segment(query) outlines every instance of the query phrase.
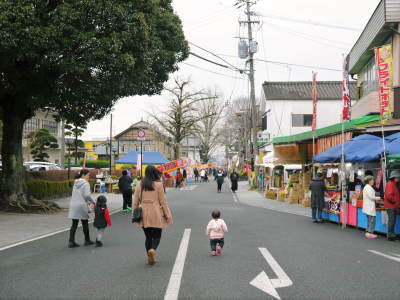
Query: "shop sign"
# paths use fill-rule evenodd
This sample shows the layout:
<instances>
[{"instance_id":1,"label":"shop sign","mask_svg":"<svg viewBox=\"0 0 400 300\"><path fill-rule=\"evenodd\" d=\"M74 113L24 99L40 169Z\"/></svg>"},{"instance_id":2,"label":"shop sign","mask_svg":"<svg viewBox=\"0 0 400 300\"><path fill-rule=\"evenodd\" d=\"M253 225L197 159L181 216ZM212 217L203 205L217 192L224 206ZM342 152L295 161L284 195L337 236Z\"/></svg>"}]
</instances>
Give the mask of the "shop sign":
<instances>
[{"instance_id":1,"label":"shop sign","mask_svg":"<svg viewBox=\"0 0 400 300\"><path fill-rule=\"evenodd\" d=\"M168 173L180 168L184 168L185 166L185 161L182 159L178 159L159 166L158 168L160 171L164 173Z\"/></svg>"},{"instance_id":2,"label":"shop sign","mask_svg":"<svg viewBox=\"0 0 400 300\"><path fill-rule=\"evenodd\" d=\"M378 84L380 111L382 122L385 122L386 120L391 118L392 108L391 110L391 105L393 98L392 84L393 85L392 46L390 45L386 45L379 48L375 48L375 59L377 72Z\"/></svg>"},{"instance_id":3,"label":"shop sign","mask_svg":"<svg viewBox=\"0 0 400 300\"><path fill-rule=\"evenodd\" d=\"M328 192L329 196L330 197L325 197L325 208L330 211L334 213L340 213L340 197L341 193L339 192Z\"/></svg>"}]
</instances>

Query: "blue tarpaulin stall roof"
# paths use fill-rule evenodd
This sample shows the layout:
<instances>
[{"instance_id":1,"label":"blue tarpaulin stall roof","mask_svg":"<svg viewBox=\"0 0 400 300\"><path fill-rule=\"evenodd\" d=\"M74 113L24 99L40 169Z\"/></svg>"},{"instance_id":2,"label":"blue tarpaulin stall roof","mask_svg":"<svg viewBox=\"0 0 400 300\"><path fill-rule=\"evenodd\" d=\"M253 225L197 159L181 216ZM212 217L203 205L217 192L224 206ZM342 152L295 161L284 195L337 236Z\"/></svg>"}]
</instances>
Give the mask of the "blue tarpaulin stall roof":
<instances>
[{"instance_id":1,"label":"blue tarpaulin stall roof","mask_svg":"<svg viewBox=\"0 0 400 300\"><path fill-rule=\"evenodd\" d=\"M387 154L391 155L395 155L400 154L400 133L395 133L385 138L386 141L390 141L386 144L386 150Z\"/></svg>"},{"instance_id":2,"label":"blue tarpaulin stall roof","mask_svg":"<svg viewBox=\"0 0 400 300\"><path fill-rule=\"evenodd\" d=\"M143 154L143 164L146 165L160 165L169 162L169 160L164 157L160 152L142 152ZM118 164L137 164L137 158L140 153L140 151L131 151L123 157L116 162Z\"/></svg>"},{"instance_id":3,"label":"blue tarpaulin stall roof","mask_svg":"<svg viewBox=\"0 0 400 300\"><path fill-rule=\"evenodd\" d=\"M344 143L344 147L345 159L346 162L368 162L372 161L379 160L380 156L383 151L383 147L382 138L372 135L367 134L363 134L352 139ZM341 158L342 148L342 143L326 151L314 156L314 161L316 162L323 163L340 162Z\"/></svg>"}]
</instances>

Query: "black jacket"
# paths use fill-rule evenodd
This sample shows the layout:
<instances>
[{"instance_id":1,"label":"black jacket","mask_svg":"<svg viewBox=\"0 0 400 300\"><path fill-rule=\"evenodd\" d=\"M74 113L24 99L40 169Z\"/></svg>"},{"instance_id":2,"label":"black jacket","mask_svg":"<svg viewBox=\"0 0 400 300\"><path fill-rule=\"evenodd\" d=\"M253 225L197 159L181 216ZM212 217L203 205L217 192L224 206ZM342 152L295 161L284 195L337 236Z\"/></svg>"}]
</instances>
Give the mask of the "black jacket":
<instances>
[{"instance_id":1,"label":"black jacket","mask_svg":"<svg viewBox=\"0 0 400 300\"><path fill-rule=\"evenodd\" d=\"M131 191L132 189L132 182L133 182L132 178L127 175L123 176L119 179L118 187L119 185L119 190L122 192Z\"/></svg>"},{"instance_id":2,"label":"black jacket","mask_svg":"<svg viewBox=\"0 0 400 300\"><path fill-rule=\"evenodd\" d=\"M312 180L310 184L311 196L311 207L313 208L324 209L324 204L325 204L324 200L324 196L326 191L326 187L323 178L317 178L313 180Z\"/></svg>"},{"instance_id":3,"label":"black jacket","mask_svg":"<svg viewBox=\"0 0 400 300\"><path fill-rule=\"evenodd\" d=\"M105 219L104 210L105 209L96 206L94 210L95 214L95 217L93 225L96 228L105 228L107 227L107 223Z\"/></svg>"}]
</instances>

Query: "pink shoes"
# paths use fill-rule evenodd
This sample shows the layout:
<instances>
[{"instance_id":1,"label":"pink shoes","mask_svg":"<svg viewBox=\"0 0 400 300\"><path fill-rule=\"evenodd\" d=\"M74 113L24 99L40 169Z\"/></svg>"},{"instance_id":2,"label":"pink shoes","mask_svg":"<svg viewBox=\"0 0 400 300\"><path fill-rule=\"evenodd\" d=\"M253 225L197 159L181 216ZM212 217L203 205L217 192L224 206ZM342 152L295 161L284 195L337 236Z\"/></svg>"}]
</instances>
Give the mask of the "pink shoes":
<instances>
[{"instance_id":1,"label":"pink shoes","mask_svg":"<svg viewBox=\"0 0 400 300\"><path fill-rule=\"evenodd\" d=\"M377 236L376 234L368 233L368 231L365 235L366 238L374 239L378 237Z\"/></svg>"},{"instance_id":2,"label":"pink shoes","mask_svg":"<svg viewBox=\"0 0 400 300\"><path fill-rule=\"evenodd\" d=\"M216 252L217 255L221 255L222 253L222 249L218 244Z\"/></svg>"},{"instance_id":3,"label":"pink shoes","mask_svg":"<svg viewBox=\"0 0 400 300\"><path fill-rule=\"evenodd\" d=\"M216 251L211 251L211 256L216 256Z\"/></svg>"}]
</instances>

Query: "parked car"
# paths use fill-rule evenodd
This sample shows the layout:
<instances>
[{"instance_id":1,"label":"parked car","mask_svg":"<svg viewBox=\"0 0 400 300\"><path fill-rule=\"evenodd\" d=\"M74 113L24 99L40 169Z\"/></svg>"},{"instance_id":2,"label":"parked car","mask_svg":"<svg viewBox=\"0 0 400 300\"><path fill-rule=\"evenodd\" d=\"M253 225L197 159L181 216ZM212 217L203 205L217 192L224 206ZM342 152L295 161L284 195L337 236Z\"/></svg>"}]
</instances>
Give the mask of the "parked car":
<instances>
[{"instance_id":1,"label":"parked car","mask_svg":"<svg viewBox=\"0 0 400 300\"><path fill-rule=\"evenodd\" d=\"M25 162L24 165L29 171L37 171L46 170L44 171L53 170L62 170L59 166L53 163L45 162Z\"/></svg>"}]
</instances>

